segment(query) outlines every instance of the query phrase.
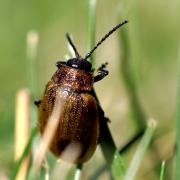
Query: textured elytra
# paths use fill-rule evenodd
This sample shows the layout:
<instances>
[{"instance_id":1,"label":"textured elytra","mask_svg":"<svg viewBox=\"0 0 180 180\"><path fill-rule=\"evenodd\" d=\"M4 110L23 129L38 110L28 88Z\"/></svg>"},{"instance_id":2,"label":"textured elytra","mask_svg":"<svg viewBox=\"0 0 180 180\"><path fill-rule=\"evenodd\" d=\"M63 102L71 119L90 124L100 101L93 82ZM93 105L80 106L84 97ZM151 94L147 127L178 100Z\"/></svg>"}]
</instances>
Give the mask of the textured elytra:
<instances>
[{"instance_id":1,"label":"textured elytra","mask_svg":"<svg viewBox=\"0 0 180 180\"><path fill-rule=\"evenodd\" d=\"M58 120L58 126L52 141L50 145L50 149L53 154L59 157L63 152L69 145L74 144L79 145L80 149L80 153L74 162L77 163L82 163L88 160L92 155L96 148L98 142L99 136L99 120L98 116L97 103L94 97L90 93L92 89L93 79L91 74L81 70L74 69L69 73L64 73L70 68L63 65L63 68L59 68L55 74L53 75L52 80L48 82L45 92L40 104L39 109L38 125L40 130L41 134L43 133L48 120L51 115L54 108L56 98L58 93L58 98L62 99L63 105L61 114ZM71 159L65 158L66 161L71 161ZM81 78L81 82L76 80ZM89 82L86 84L84 83Z\"/></svg>"}]
</instances>

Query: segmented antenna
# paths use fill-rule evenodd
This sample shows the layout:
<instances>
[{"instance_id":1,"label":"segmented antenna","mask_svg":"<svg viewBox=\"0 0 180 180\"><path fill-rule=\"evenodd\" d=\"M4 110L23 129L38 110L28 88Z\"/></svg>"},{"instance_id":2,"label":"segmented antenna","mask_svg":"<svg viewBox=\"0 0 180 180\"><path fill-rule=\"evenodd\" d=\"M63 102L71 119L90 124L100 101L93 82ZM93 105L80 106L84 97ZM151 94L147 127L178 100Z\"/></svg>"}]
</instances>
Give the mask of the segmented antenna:
<instances>
[{"instance_id":1,"label":"segmented antenna","mask_svg":"<svg viewBox=\"0 0 180 180\"><path fill-rule=\"evenodd\" d=\"M91 56L92 54L97 48L99 46L114 32L119 28L125 24L129 22L126 20L116 26L107 33L96 45L90 52L86 54L85 59L84 57L85 60Z\"/></svg>"},{"instance_id":2,"label":"segmented antenna","mask_svg":"<svg viewBox=\"0 0 180 180\"><path fill-rule=\"evenodd\" d=\"M72 47L75 53L76 57L80 57L80 56L76 48L71 39L69 34L67 33L66 32L66 37L69 43Z\"/></svg>"}]
</instances>

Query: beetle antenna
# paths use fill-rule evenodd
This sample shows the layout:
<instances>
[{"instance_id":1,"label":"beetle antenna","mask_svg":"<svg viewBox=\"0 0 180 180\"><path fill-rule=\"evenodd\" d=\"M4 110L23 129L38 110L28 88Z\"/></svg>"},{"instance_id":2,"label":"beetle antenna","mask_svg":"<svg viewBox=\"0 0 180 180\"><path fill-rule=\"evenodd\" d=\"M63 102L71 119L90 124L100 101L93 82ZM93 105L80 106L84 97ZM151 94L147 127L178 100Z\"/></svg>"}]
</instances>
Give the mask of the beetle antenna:
<instances>
[{"instance_id":1,"label":"beetle antenna","mask_svg":"<svg viewBox=\"0 0 180 180\"><path fill-rule=\"evenodd\" d=\"M85 60L89 58L92 54L98 47L99 46L113 33L122 26L127 23L129 22L126 20L116 26L112 29L106 34L105 35L96 45L90 52L86 54L85 59L84 57Z\"/></svg>"},{"instance_id":2,"label":"beetle antenna","mask_svg":"<svg viewBox=\"0 0 180 180\"><path fill-rule=\"evenodd\" d=\"M69 33L66 33L66 37L69 43L73 49L75 53L76 57L80 57L80 56L74 44L73 43L71 38L70 37Z\"/></svg>"}]
</instances>

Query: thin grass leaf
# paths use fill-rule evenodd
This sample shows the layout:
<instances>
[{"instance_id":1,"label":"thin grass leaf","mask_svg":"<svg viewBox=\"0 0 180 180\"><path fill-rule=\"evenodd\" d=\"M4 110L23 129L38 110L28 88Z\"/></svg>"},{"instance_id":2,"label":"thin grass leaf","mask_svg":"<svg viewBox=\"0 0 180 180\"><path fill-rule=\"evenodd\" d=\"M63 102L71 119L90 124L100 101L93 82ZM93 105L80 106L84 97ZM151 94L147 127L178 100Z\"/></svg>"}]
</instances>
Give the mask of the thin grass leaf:
<instances>
[{"instance_id":1,"label":"thin grass leaf","mask_svg":"<svg viewBox=\"0 0 180 180\"><path fill-rule=\"evenodd\" d=\"M82 172L83 164L79 164L75 167L72 167L68 172L66 176L65 180L73 180L71 179L77 180L81 180L81 176Z\"/></svg>"},{"instance_id":2,"label":"thin grass leaf","mask_svg":"<svg viewBox=\"0 0 180 180\"><path fill-rule=\"evenodd\" d=\"M130 164L128 169L127 170L124 180L130 180L134 179L137 172L140 166L145 153L154 133L154 131L156 127L156 121L154 120L150 120L148 124L148 127L138 147Z\"/></svg>"},{"instance_id":3,"label":"thin grass leaf","mask_svg":"<svg viewBox=\"0 0 180 180\"><path fill-rule=\"evenodd\" d=\"M163 180L164 179L165 169L165 161L163 161L161 165L160 176L160 180Z\"/></svg>"},{"instance_id":4,"label":"thin grass leaf","mask_svg":"<svg viewBox=\"0 0 180 180\"><path fill-rule=\"evenodd\" d=\"M135 119L135 124L137 127L137 129L144 129L145 125L145 121L143 120L147 119L145 114L143 110L139 101L138 93L138 89L135 77L134 70L132 66L130 46L128 37L128 33L126 28L124 28L120 31L119 32L119 38L121 41L121 51L123 52L122 57L121 70L123 79L127 89L128 94L130 99L131 107L134 119Z\"/></svg>"},{"instance_id":5,"label":"thin grass leaf","mask_svg":"<svg viewBox=\"0 0 180 180\"><path fill-rule=\"evenodd\" d=\"M96 22L96 0L89 0L89 2L88 7L89 5L88 12L88 49L89 51L94 47L95 43L95 31L96 27L95 29L96 25L95 26ZM95 65L94 54L92 54L90 58L89 58L91 62L93 67L95 67Z\"/></svg>"},{"instance_id":6,"label":"thin grass leaf","mask_svg":"<svg viewBox=\"0 0 180 180\"><path fill-rule=\"evenodd\" d=\"M102 109L101 108L100 117L100 142L101 148L107 163L112 176L113 176L113 174L115 179L122 175L123 173L124 175L124 168L122 168L123 162L122 164L122 159L118 152L118 150L116 147L113 139L107 124L107 118L104 117L104 113ZM88 45L89 49L92 49L95 45L95 27L96 7L96 0L89 0L89 12L88 31ZM92 55L90 60L94 68L95 62L94 56L93 58ZM93 89L93 94L97 101L99 105L100 105L99 101L94 90ZM117 174L115 173L116 169L118 173Z\"/></svg>"},{"instance_id":7,"label":"thin grass leaf","mask_svg":"<svg viewBox=\"0 0 180 180\"><path fill-rule=\"evenodd\" d=\"M37 109L34 104L35 99L35 95L37 92L37 51L39 39L39 35L38 35L37 31L32 30L27 33L27 44L26 46L27 50L26 54L27 58L27 70L28 74L29 90L30 88L32 98L31 103L31 120L33 127L36 126L37 118Z\"/></svg>"},{"instance_id":8,"label":"thin grass leaf","mask_svg":"<svg viewBox=\"0 0 180 180\"><path fill-rule=\"evenodd\" d=\"M118 179L123 176L125 171L124 164L124 163L121 156L120 155L117 148L116 147L113 139L109 129L106 122L105 118L100 117L102 118L100 122L100 143L101 149L105 158L107 165L110 171L112 176L115 180Z\"/></svg>"},{"instance_id":9,"label":"thin grass leaf","mask_svg":"<svg viewBox=\"0 0 180 180\"><path fill-rule=\"evenodd\" d=\"M74 179L76 170L77 170L77 167L72 167L67 174L65 180L70 180Z\"/></svg>"},{"instance_id":10,"label":"thin grass leaf","mask_svg":"<svg viewBox=\"0 0 180 180\"><path fill-rule=\"evenodd\" d=\"M47 172L47 168L46 170L43 166L40 171L40 180L49 180L49 173Z\"/></svg>"},{"instance_id":11,"label":"thin grass leaf","mask_svg":"<svg viewBox=\"0 0 180 180\"><path fill-rule=\"evenodd\" d=\"M82 164L78 164L80 165L77 165L75 174L74 179L75 180L81 180L82 169L83 165Z\"/></svg>"},{"instance_id":12,"label":"thin grass leaf","mask_svg":"<svg viewBox=\"0 0 180 180\"><path fill-rule=\"evenodd\" d=\"M27 144L20 159L17 161L14 167L11 177L11 179L15 179L16 176L23 161L27 156L31 150L32 143L37 134L38 130L37 132L37 128L33 128L29 139Z\"/></svg>"},{"instance_id":13,"label":"thin grass leaf","mask_svg":"<svg viewBox=\"0 0 180 180\"><path fill-rule=\"evenodd\" d=\"M128 144L126 144L120 148L119 152L122 156L124 153L128 153L127 152L130 148L130 147L134 145L137 141L138 140L143 136L144 132L144 130L143 130L139 132L131 139L131 140L126 143ZM103 172L107 170L107 165L105 164L101 166L90 176L90 178L88 179L92 180L97 179ZM124 170L124 167L123 168Z\"/></svg>"},{"instance_id":14,"label":"thin grass leaf","mask_svg":"<svg viewBox=\"0 0 180 180\"><path fill-rule=\"evenodd\" d=\"M99 105L99 111L100 127L100 145L109 170L110 170L112 177L114 173L113 166L114 166L113 164L117 162L114 162L115 159L122 160L120 153L117 153L118 151L108 126L107 124L108 120L108 118L104 117L104 112L101 108ZM119 164L119 175L124 175L124 166L122 169L123 162L122 162L120 163ZM100 103L94 90L93 89L92 93L98 103L99 104L101 104ZM116 178L115 176L114 178Z\"/></svg>"},{"instance_id":15,"label":"thin grass leaf","mask_svg":"<svg viewBox=\"0 0 180 180\"><path fill-rule=\"evenodd\" d=\"M133 121L134 119L133 124L135 128L136 126L137 131L145 130L146 124L145 120L147 119L147 116L143 109L143 108L139 99L138 87L137 80L137 72L134 64L137 63L138 63L138 59L133 57L138 53L135 53L134 48L130 48L134 45L130 44L129 36L128 32L126 28L124 28L120 31L119 32L119 38L121 41L122 58L121 67L122 76L124 80L128 94L129 99L130 103L130 107L132 115ZM159 159L159 156L155 147L153 145L150 150L153 155L154 159ZM157 176L159 177L159 173L160 172L156 171Z\"/></svg>"},{"instance_id":16,"label":"thin grass leaf","mask_svg":"<svg viewBox=\"0 0 180 180\"><path fill-rule=\"evenodd\" d=\"M112 176L114 180L117 180L121 178L124 174L125 170L125 166L123 161L121 157L122 156L120 156L118 151L116 151L114 155L114 158L111 166Z\"/></svg>"},{"instance_id":17,"label":"thin grass leaf","mask_svg":"<svg viewBox=\"0 0 180 180\"><path fill-rule=\"evenodd\" d=\"M32 30L27 33L27 69L28 75L29 87L31 91L33 96L34 96L37 91L37 81L36 83L37 77L37 66L36 62L37 63L36 59L37 55L37 49L39 38L38 34L37 32Z\"/></svg>"},{"instance_id":18,"label":"thin grass leaf","mask_svg":"<svg viewBox=\"0 0 180 180\"><path fill-rule=\"evenodd\" d=\"M16 161L20 158L27 143L28 142L31 129L30 122L30 99L31 96L30 95L29 89L22 89L18 91L16 95L16 102L15 129L15 140L14 153L15 161ZM22 163L21 167L20 168L16 177L16 179L26 179L26 177L30 161L30 156L28 155Z\"/></svg>"},{"instance_id":19,"label":"thin grass leaf","mask_svg":"<svg viewBox=\"0 0 180 180\"><path fill-rule=\"evenodd\" d=\"M180 166L180 46L179 44L178 60L177 81L177 85L176 100L176 148L177 146L176 151L176 169L175 176L176 180L179 180L180 178L180 170L179 172Z\"/></svg>"},{"instance_id":20,"label":"thin grass leaf","mask_svg":"<svg viewBox=\"0 0 180 180\"><path fill-rule=\"evenodd\" d=\"M28 178L28 180L50 180L50 172L49 167L47 163L48 162L44 162L39 170L37 171L33 168L31 167Z\"/></svg>"}]
</instances>

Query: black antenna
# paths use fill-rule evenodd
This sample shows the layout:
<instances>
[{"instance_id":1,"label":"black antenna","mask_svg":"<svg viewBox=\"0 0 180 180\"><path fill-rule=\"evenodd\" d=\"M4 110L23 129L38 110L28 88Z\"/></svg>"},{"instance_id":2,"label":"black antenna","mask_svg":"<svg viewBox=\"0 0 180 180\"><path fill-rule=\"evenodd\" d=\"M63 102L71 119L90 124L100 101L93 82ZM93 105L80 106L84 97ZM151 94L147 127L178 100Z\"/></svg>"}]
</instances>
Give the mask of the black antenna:
<instances>
[{"instance_id":1,"label":"black antenna","mask_svg":"<svg viewBox=\"0 0 180 180\"><path fill-rule=\"evenodd\" d=\"M97 49L98 46L102 44L102 42L103 42L114 32L119 28L125 24L129 22L126 20L116 26L107 33L96 45L90 52L86 54L85 59L84 57L85 60L91 56L93 52Z\"/></svg>"},{"instance_id":2,"label":"black antenna","mask_svg":"<svg viewBox=\"0 0 180 180\"><path fill-rule=\"evenodd\" d=\"M80 57L80 56L76 48L71 39L69 34L67 33L66 32L66 37L69 43L72 47L75 53L76 57Z\"/></svg>"}]
</instances>

